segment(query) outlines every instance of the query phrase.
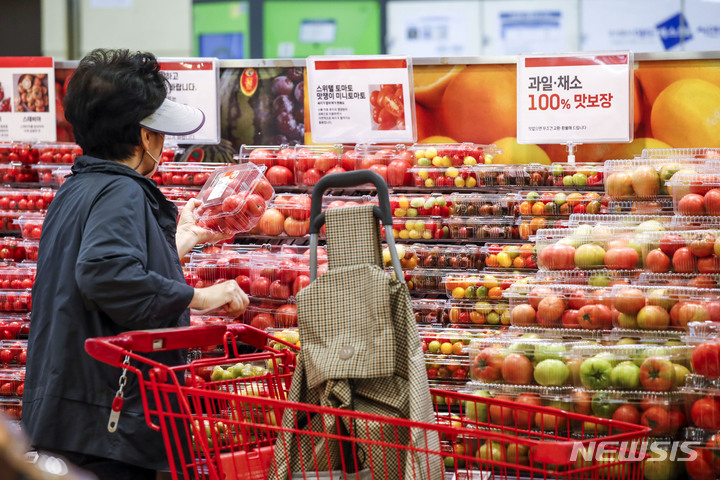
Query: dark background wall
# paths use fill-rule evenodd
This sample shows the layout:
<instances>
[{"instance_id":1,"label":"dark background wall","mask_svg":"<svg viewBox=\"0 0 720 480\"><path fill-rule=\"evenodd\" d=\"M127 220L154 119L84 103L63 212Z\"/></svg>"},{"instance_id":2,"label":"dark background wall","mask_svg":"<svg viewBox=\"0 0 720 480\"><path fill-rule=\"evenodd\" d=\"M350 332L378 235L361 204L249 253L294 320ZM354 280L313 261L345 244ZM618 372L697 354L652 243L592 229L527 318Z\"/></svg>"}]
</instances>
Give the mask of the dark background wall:
<instances>
[{"instance_id":1,"label":"dark background wall","mask_svg":"<svg viewBox=\"0 0 720 480\"><path fill-rule=\"evenodd\" d=\"M41 56L41 0L0 0L0 56Z\"/></svg>"}]
</instances>

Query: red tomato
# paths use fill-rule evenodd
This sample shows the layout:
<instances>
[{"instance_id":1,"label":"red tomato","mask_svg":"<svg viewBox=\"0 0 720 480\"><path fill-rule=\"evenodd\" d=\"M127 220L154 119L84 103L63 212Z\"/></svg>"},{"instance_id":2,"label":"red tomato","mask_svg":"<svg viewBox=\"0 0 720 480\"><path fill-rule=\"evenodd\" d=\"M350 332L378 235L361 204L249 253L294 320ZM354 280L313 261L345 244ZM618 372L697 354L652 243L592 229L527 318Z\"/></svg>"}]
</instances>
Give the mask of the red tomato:
<instances>
[{"instance_id":1,"label":"red tomato","mask_svg":"<svg viewBox=\"0 0 720 480\"><path fill-rule=\"evenodd\" d=\"M284 166L275 165L271 167L265 174L265 175L271 186L283 186L292 185L294 182L294 176L291 170Z\"/></svg>"},{"instance_id":2,"label":"red tomato","mask_svg":"<svg viewBox=\"0 0 720 480\"><path fill-rule=\"evenodd\" d=\"M518 353L511 353L505 357L501 370L502 376L505 381L511 384L519 384L523 385L532 383L533 368L531 362L525 355Z\"/></svg>"},{"instance_id":3,"label":"red tomato","mask_svg":"<svg viewBox=\"0 0 720 480\"><path fill-rule=\"evenodd\" d=\"M527 429L531 428L534 417L534 410L523 408L517 408L517 414L516 427L522 429ZM524 393L517 397L514 401L519 404L534 407L542 406L542 401L538 394Z\"/></svg>"},{"instance_id":4,"label":"red tomato","mask_svg":"<svg viewBox=\"0 0 720 480\"><path fill-rule=\"evenodd\" d=\"M641 425L652 428L648 435L655 436L659 436L666 435L670 429L670 422L668 412L661 407L653 406L644 411L641 418Z\"/></svg>"},{"instance_id":5,"label":"red tomato","mask_svg":"<svg viewBox=\"0 0 720 480\"><path fill-rule=\"evenodd\" d=\"M640 413L636 407L632 405L622 405L613 413L612 418L614 420L620 421L633 424L640 424L641 418Z\"/></svg>"},{"instance_id":6,"label":"red tomato","mask_svg":"<svg viewBox=\"0 0 720 480\"><path fill-rule=\"evenodd\" d=\"M403 186L410 185L411 179L411 175L409 171L411 164L407 160L401 159L395 159L387 166L387 181L389 186Z\"/></svg>"},{"instance_id":7,"label":"red tomato","mask_svg":"<svg viewBox=\"0 0 720 480\"><path fill-rule=\"evenodd\" d=\"M617 270L621 269L626 270L636 268L639 258L638 252L633 247L618 247L607 250L603 261L608 268Z\"/></svg>"},{"instance_id":8,"label":"red tomato","mask_svg":"<svg viewBox=\"0 0 720 480\"><path fill-rule=\"evenodd\" d=\"M692 356L692 366L696 373L710 379L715 379L720 378L720 343L716 340L710 340L697 345L693 351Z\"/></svg>"},{"instance_id":9,"label":"red tomato","mask_svg":"<svg viewBox=\"0 0 720 480\"><path fill-rule=\"evenodd\" d=\"M716 480L715 471L712 464L709 463L701 447L693 450L696 454L695 459L684 463L687 472L692 480Z\"/></svg>"},{"instance_id":10,"label":"red tomato","mask_svg":"<svg viewBox=\"0 0 720 480\"><path fill-rule=\"evenodd\" d=\"M701 195L691 193L684 196L678 203L677 207L680 214L690 216L700 216L705 215L705 210L704 197Z\"/></svg>"},{"instance_id":11,"label":"red tomato","mask_svg":"<svg viewBox=\"0 0 720 480\"><path fill-rule=\"evenodd\" d=\"M674 367L671 361L665 358L658 356L650 356L643 361L640 368L640 381L645 390L657 392L669 391L673 386L675 379L675 372Z\"/></svg>"},{"instance_id":12,"label":"red tomato","mask_svg":"<svg viewBox=\"0 0 720 480\"><path fill-rule=\"evenodd\" d=\"M649 271L656 273L667 273L670 269L670 259L667 254L660 249L652 249L647 255L645 259L645 263Z\"/></svg>"},{"instance_id":13,"label":"red tomato","mask_svg":"<svg viewBox=\"0 0 720 480\"><path fill-rule=\"evenodd\" d=\"M607 305L599 304L592 305L587 305L578 310L578 323L581 329L582 328L594 330L606 328L612 324L612 310Z\"/></svg>"},{"instance_id":14,"label":"red tomato","mask_svg":"<svg viewBox=\"0 0 720 480\"><path fill-rule=\"evenodd\" d=\"M268 168L268 169L274 165L274 160L275 156L273 152L268 149L262 148L256 148L250 153L249 157L249 161L257 165L263 165Z\"/></svg>"},{"instance_id":15,"label":"red tomato","mask_svg":"<svg viewBox=\"0 0 720 480\"><path fill-rule=\"evenodd\" d=\"M504 358L502 354L498 349L491 347L487 347L480 351L476 356L472 363L472 372L476 378L484 382L496 382L502 378L501 370L503 365Z\"/></svg>"},{"instance_id":16,"label":"red tomato","mask_svg":"<svg viewBox=\"0 0 720 480\"><path fill-rule=\"evenodd\" d=\"M288 304L287 305L283 305L278 308L275 313L275 320L276 326L283 328L297 327L297 309L296 305Z\"/></svg>"},{"instance_id":17,"label":"red tomato","mask_svg":"<svg viewBox=\"0 0 720 480\"><path fill-rule=\"evenodd\" d=\"M682 247L675 252L672 259L672 264L675 271L679 273L691 273L695 272L696 266L696 259L688 247Z\"/></svg>"},{"instance_id":18,"label":"red tomato","mask_svg":"<svg viewBox=\"0 0 720 480\"><path fill-rule=\"evenodd\" d=\"M508 426L514 423L515 419L514 412L516 411L508 406L490 405L488 409L490 423ZM497 395L494 399L512 402L512 398L506 395Z\"/></svg>"},{"instance_id":19,"label":"red tomato","mask_svg":"<svg viewBox=\"0 0 720 480\"><path fill-rule=\"evenodd\" d=\"M575 254L575 248L569 245L557 243L543 248L539 256L539 262L546 268L550 270L571 270L575 268L575 264L574 260Z\"/></svg>"},{"instance_id":20,"label":"red tomato","mask_svg":"<svg viewBox=\"0 0 720 480\"><path fill-rule=\"evenodd\" d=\"M693 423L700 428L715 430L720 430L720 402L713 397L709 396L695 401L691 408L691 418Z\"/></svg>"}]
</instances>

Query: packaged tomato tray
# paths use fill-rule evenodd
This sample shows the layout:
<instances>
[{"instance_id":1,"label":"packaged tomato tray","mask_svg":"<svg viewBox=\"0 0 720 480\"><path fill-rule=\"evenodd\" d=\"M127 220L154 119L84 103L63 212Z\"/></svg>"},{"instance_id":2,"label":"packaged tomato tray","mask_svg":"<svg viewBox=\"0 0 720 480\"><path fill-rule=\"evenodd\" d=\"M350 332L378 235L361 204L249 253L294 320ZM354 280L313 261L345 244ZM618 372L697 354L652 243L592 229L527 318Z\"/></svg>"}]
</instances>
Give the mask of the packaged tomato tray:
<instances>
[{"instance_id":1,"label":"packaged tomato tray","mask_svg":"<svg viewBox=\"0 0 720 480\"><path fill-rule=\"evenodd\" d=\"M14 189L10 188L4 189L0 188L0 210L21 211L40 211L47 210L55 195L55 190L47 188L39 189Z\"/></svg>"},{"instance_id":2,"label":"packaged tomato tray","mask_svg":"<svg viewBox=\"0 0 720 480\"><path fill-rule=\"evenodd\" d=\"M31 145L23 142L0 142L0 163L6 164L11 163L18 163L27 165L28 164L37 163L36 155L31 155Z\"/></svg>"},{"instance_id":3,"label":"packaged tomato tray","mask_svg":"<svg viewBox=\"0 0 720 480\"><path fill-rule=\"evenodd\" d=\"M707 229L720 230L720 217L706 216L690 216L674 215L671 220L668 229L671 230L696 230Z\"/></svg>"},{"instance_id":4,"label":"packaged tomato tray","mask_svg":"<svg viewBox=\"0 0 720 480\"><path fill-rule=\"evenodd\" d=\"M34 144L30 150L30 161L21 163L38 164L58 164L69 165L73 164L76 157L82 154L82 150L79 145L72 143L59 142L57 143L44 143Z\"/></svg>"},{"instance_id":5,"label":"packaged tomato tray","mask_svg":"<svg viewBox=\"0 0 720 480\"><path fill-rule=\"evenodd\" d=\"M31 166L37 176L37 181L41 184L56 187L62 185L65 181L67 176L71 174L71 165L43 164L38 164Z\"/></svg>"},{"instance_id":6,"label":"packaged tomato tray","mask_svg":"<svg viewBox=\"0 0 720 480\"><path fill-rule=\"evenodd\" d=\"M0 179L3 184L15 184L38 183L39 179L38 173L31 165L23 165L19 163L13 163L11 164L0 164Z\"/></svg>"},{"instance_id":7,"label":"packaged tomato tray","mask_svg":"<svg viewBox=\"0 0 720 480\"><path fill-rule=\"evenodd\" d=\"M673 205L672 198L667 198L663 197L652 200L630 201L609 199L607 196L602 198L607 201L607 205L602 213L615 214L654 215L673 215Z\"/></svg>"},{"instance_id":8,"label":"packaged tomato tray","mask_svg":"<svg viewBox=\"0 0 720 480\"><path fill-rule=\"evenodd\" d=\"M607 288L577 285L531 284L515 284L503 294L509 299L510 309L510 325L515 326L539 326L547 328L576 328L592 330L610 330L613 326L613 317L611 289Z\"/></svg>"},{"instance_id":9,"label":"packaged tomato tray","mask_svg":"<svg viewBox=\"0 0 720 480\"><path fill-rule=\"evenodd\" d=\"M15 420L19 421L22 416L22 400L18 398L6 398L0 397L0 412L4 412L5 415L11 420Z\"/></svg>"},{"instance_id":10,"label":"packaged tomato tray","mask_svg":"<svg viewBox=\"0 0 720 480\"><path fill-rule=\"evenodd\" d=\"M27 240L39 240L42 232L42 225L44 221L45 215L44 213L23 213L17 218L16 222L20 229L23 238Z\"/></svg>"},{"instance_id":11,"label":"packaged tomato tray","mask_svg":"<svg viewBox=\"0 0 720 480\"><path fill-rule=\"evenodd\" d=\"M12 367L23 366L26 364L27 354L27 340L2 340L0 343L0 366Z\"/></svg>"},{"instance_id":12,"label":"packaged tomato tray","mask_svg":"<svg viewBox=\"0 0 720 480\"><path fill-rule=\"evenodd\" d=\"M720 216L720 177L718 167L713 170L705 170L709 173L676 173L667 184L673 199L674 211L675 215L696 216Z\"/></svg>"},{"instance_id":13,"label":"packaged tomato tray","mask_svg":"<svg viewBox=\"0 0 720 480\"><path fill-rule=\"evenodd\" d=\"M333 145L295 145L295 181L298 186L314 186L321 178L330 173L340 173L346 170L340 166L341 159L343 154L343 147L339 144ZM387 174L382 177L387 179Z\"/></svg>"},{"instance_id":14,"label":"packaged tomato tray","mask_svg":"<svg viewBox=\"0 0 720 480\"><path fill-rule=\"evenodd\" d=\"M599 192L581 192L575 191L571 192L559 191L540 192L534 191L523 191L518 194L517 203L517 211L521 216L540 217L568 217L572 214L598 214L601 210L601 198Z\"/></svg>"},{"instance_id":15,"label":"packaged tomato tray","mask_svg":"<svg viewBox=\"0 0 720 480\"><path fill-rule=\"evenodd\" d=\"M480 247L471 245L446 245L414 244L405 248L406 251L411 249L417 259L417 266L424 268L453 269L483 269L483 258L480 254Z\"/></svg>"},{"instance_id":16,"label":"packaged tomato tray","mask_svg":"<svg viewBox=\"0 0 720 480\"><path fill-rule=\"evenodd\" d=\"M29 331L30 320L28 314L4 314L0 316L0 340L11 340L27 338Z\"/></svg>"},{"instance_id":17,"label":"packaged tomato tray","mask_svg":"<svg viewBox=\"0 0 720 480\"><path fill-rule=\"evenodd\" d=\"M534 283L541 284L572 285L585 285L591 287L611 287L615 285L629 285L637 281L643 271L641 269L623 270L600 269L598 270L541 270L536 273L534 279Z\"/></svg>"},{"instance_id":18,"label":"packaged tomato tray","mask_svg":"<svg viewBox=\"0 0 720 480\"><path fill-rule=\"evenodd\" d=\"M257 328L264 330L271 328L288 328L297 327L297 308L293 301L264 300L251 298L251 302L246 311L241 318L243 322Z\"/></svg>"},{"instance_id":19,"label":"packaged tomato tray","mask_svg":"<svg viewBox=\"0 0 720 480\"><path fill-rule=\"evenodd\" d=\"M572 404L572 386L566 386L512 385L513 384L486 383L471 381L462 388L461 393L490 398L512 401L527 405L557 408L567 411L571 410ZM517 412L517 418L513 415L501 415L500 409L492 407L483 411L473 408L464 413L473 421L486 422L498 425L504 424L508 425L512 424L522 429L545 430L555 430L555 418L545 420L541 414L529 412Z\"/></svg>"},{"instance_id":20,"label":"packaged tomato tray","mask_svg":"<svg viewBox=\"0 0 720 480\"><path fill-rule=\"evenodd\" d=\"M609 346L592 345L574 346L569 354L571 369L571 380L574 386L592 390L618 390L660 392L674 391L685 385L685 377L690 374L690 348L684 345L675 345L631 344Z\"/></svg>"},{"instance_id":21,"label":"packaged tomato tray","mask_svg":"<svg viewBox=\"0 0 720 480\"><path fill-rule=\"evenodd\" d=\"M417 246L405 245L398 244L396 248L400 262L403 271L409 271L413 270L419 266L419 258L416 254ZM387 246L384 246L382 252L383 265L386 269L392 267L392 258L389 250Z\"/></svg>"},{"instance_id":22,"label":"packaged tomato tray","mask_svg":"<svg viewBox=\"0 0 720 480\"><path fill-rule=\"evenodd\" d=\"M469 143L463 143L461 144L414 144L408 149L413 153L416 164L420 166L453 167L482 165L485 164L492 164L493 158L499 151L495 144L484 145Z\"/></svg>"},{"instance_id":23,"label":"packaged tomato tray","mask_svg":"<svg viewBox=\"0 0 720 480\"><path fill-rule=\"evenodd\" d=\"M0 311L8 313L25 313L31 311L31 294L29 290L0 290Z\"/></svg>"},{"instance_id":24,"label":"packaged tomato tray","mask_svg":"<svg viewBox=\"0 0 720 480\"><path fill-rule=\"evenodd\" d=\"M310 276L309 257L304 255L285 253L278 253L266 254L255 252L250 255L250 295L256 298L267 298L286 301L292 297L297 297L298 293L310 283ZM320 258L318 262L318 275L322 275L327 268L327 263Z\"/></svg>"},{"instance_id":25,"label":"packaged tomato tray","mask_svg":"<svg viewBox=\"0 0 720 480\"><path fill-rule=\"evenodd\" d=\"M509 306L507 301L486 299L484 300L455 300L447 301L445 308L445 313L446 323L450 326L460 326L468 328L485 328L489 329L507 327L509 324Z\"/></svg>"},{"instance_id":26,"label":"packaged tomato tray","mask_svg":"<svg viewBox=\"0 0 720 480\"><path fill-rule=\"evenodd\" d=\"M408 289L410 292L426 294L442 294L445 288L443 280L452 271L440 269L434 269L416 268L413 270L404 272L405 277L404 279ZM389 269L387 273L392 273Z\"/></svg>"},{"instance_id":27,"label":"packaged tomato tray","mask_svg":"<svg viewBox=\"0 0 720 480\"><path fill-rule=\"evenodd\" d=\"M413 151L408 150L406 146L401 144L395 145L358 144L354 151L346 152L341 159L341 169L349 170L350 159L354 158L356 162L354 168L358 170L372 170L381 175L390 187L408 187L413 185L410 169L417 161Z\"/></svg>"},{"instance_id":28,"label":"packaged tomato tray","mask_svg":"<svg viewBox=\"0 0 720 480\"><path fill-rule=\"evenodd\" d=\"M502 245L494 244L481 247L480 251L485 260L485 265L488 269L532 271L537 271L537 257L535 253L535 246L531 244L510 244Z\"/></svg>"},{"instance_id":29,"label":"packaged tomato tray","mask_svg":"<svg viewBox=\"0 0 720 480\"><path fill-rule=\"evenodd\" d=\"M682 337L682 341L687 345L693 349L691 359L694 372L702 378L696 386L704 387L711 383L720 389L720 342L717 340L720 335L720 323L704 320L706 321L690 322L688 326L687 336ZM688 382L687 386L693 386L693 382Z\"/></svg>"},{"instance_id":30,"label":"packaged tomato tray","mask_svg":"<svg viewBox=\"0 0 720 480\"><path fill-rule=\"evenodd\" d=\"M610 226L600 225L593 227L589 225L580 225L574 228L562 229L540 229L535 236L530 238L536 242L539 268L545 270L568 270L579 269L583 270L600 269L627 270L641 266L640 243L643 233L636 233L636 228L625 226Z\"/></svg>"},{"instance_id":31,"label":"packaged tomato tray","mask_svg":"<svg viewBox=\"0 0 720 480\"><path fill-rule=\"evenodd\" d=\"M515 385L538 385L546 387L555 387L570 386L571 374L568 364L568 357L570 350L575 343L558 340L551 342L545 339L533 338L518 339L514 338L501 337L481 339L471 342L469 351L470 363L470 375L472 380L487 383L505 383Z\"/></svg>"},{"instance_id":32,"label":"packaged tomato tray","mask_svg":"<svg viewBox=\"0 0 720 480\"><path fill-rule=\"evenodd\" d=\"M449 196L450 203L453 208L452 214L461 217L498 217L515 216L519 201L517 193L481 194L474 193L472 194L453 194Z\"/></svg>"},{"instance_id":33,"label":"packaged tomato tray","mask_svg":"<svg viewBox=\"0 0 720 480\"><path fill-rule=\"evenodd\" d=\"M571 223L567 217L560 217L556 218L539 216L537 217L518 217L516 220L516 225L518 230L518 234L521 240L526 241L530 240L533 235L536 235L539 230L544 229L567 229Z\"/></svg>"},{"instance_id":34,"label":"packaged tomato tray","mask_svg":"<svg viewBox=\"0 0 720 480\"><path fill-rule=\"evenodd\" d=\"M652 200L662 196L672 195L667 184L677 173L690 173L706 168L717 172L720 168L720 161L685 157L665 159L642 158L615 160L609 160L605 162L605 193L609 198L624 200Z\"/></svg>"},{"instance_id":35,"label":"packaged tomato tray","mask_svg":"<svg viewBox=\"0 0 720 480\"><path fill-rule=\"evenodd\" d=\"M526 284L531 276L513 272L494 272L482 271L478 272L466 271L451 271L443 280L447 297L456 300L468 299L491 300L499 300L503 299L503 292L515 285Z\"/></svg>"},{"instance_id":36,"label":"packaged tomato tray","mask_svg":"<svg viewBox=\"0 0 720 480\"><path fill-rule=\"evenodd\" d=\"M447 225L448 220L441 217L417 217L413 218L393 218L393 234L395 239L406 240L446 240L459 237L451 237L451 228ZM459 235L459 229L454 232ZM466 229L464 233L468 233Z\"/></svg>"},{"instance_id":37,"label":"packaged tomato tray","mask_svg":"<svg viewBox=\"0 0 720 480\"><path fill-rule=\"evenodd\" d=\"M11 397L17 397L21 398L24 390L25 372L25 368L0 368L0 397L4 398Z\"/></svg>"},{"instance_id":38,"label":"packaged tomato tray","mask_svg":"<svg viewBox=\"0 0 720 480\"><path fill-rule=\"evenodd\" d=\"M214 171L228 165L224 163L183 162L166 162L159 165L157 171L153 177L159 186L194 186L199 187L204 186Z\"/></svg>"},{"instance_id":39,"label":"packaged tomato tray","mask_svg":"<svg viewBox=\"0 0 720 480\"><path fill-rule=\"evenodd\" d=\"M21 230L20 224L18 222L19 218L26 213L25 212L15 211L0 211L0 232L20 232Z\"/></svg>"},{"instance_id":40,"label":"packaged tomato tray","mask_svg":"<svg viewBox=\"0 0 720 480\"><path fill-rule=\"evenodd\" d=\"M673 346L682 344L681 340L685 332L681 330L650 330L630 329L615 328L605 335L604 343L608 345L627 345L642 344L665 345Z\"/></svg>"},{"instance_id":41,"label":"packaged tomato tray","mask_svg":"<svg viewBox=\"0 0 720 480\"><path fill-rule=\"evenodd\" d=\"M641 285L670 286L682 286L698 288L711 289L720 288L720 274L670 273L656 273L642 272L638 278L637 283Z\"/></svg>"},{"instance_id":42,"label":"packaged tomato tray","mask_svg":"<svg viewBox=\"0 0 720 480\"><path fill-rule=\"evenodd\" d=\"M510 165L482 165L472 166L464 165L459 167L449 166L414 166L408 170L412 177L412 186L421 189L444 189L451 190L481 187L512 187L529 185L529 179L518 166Z\"/></svg>"},{"instance_id":43,"label":"packaged tomato tray","mask_svg":"<svg viewBox=\"0 0 720 480\"><path fill-rule=\"evenodd\" d=\"M682 398L680 394L675 392L653 392L618 390L611 389L605 390L577 389L572 393L573 412L598 418L611 419L628 423L650 427L649 435L651 439L659 439L667 445L679 434L688 423L682 407ZM595 424L591 422L581 423L573 419L571 427L575 432L594 432Z\"/></svg>"},{"instance_id":44,"label":"packaged tomato tray","mask_svg":"<svg viewBox=\"0 0 720 480\"><path fill-rule=\"evenodd\" d=\"M447 354L436 355L427 353L425 355L425 363L428 380L434 380L446 382L464 383L469 380L468 369L468 359L467 354L461 353L457 355Z\"/></svg>"},{"instance_id":45,"label":"packaged tomato tray","mask_svg":"<svg viewBox=\"0 0 720 480\"><path fill-rule=\"evenodd\" d=\"M690 376L688 379L688 385L681 389L686 416L690 426L696 427L704 430L716 432L720 429L720 388L717 381L707 379L700 376Z\"/></svg>"},{"instance_id":46,"label":"packaged tomato tray","mask_svg":"<svg viewBox=\"0 0 720 480\"><path fill-rule=\"evenodd\" d=\"M451 215L458 214L452 203L450 195L436 194L395 194L390 196L390 205L393 217L402 218L427 217L431 216L438 217L450 217Z\"/></svg>"},{"instance_id":47,"label":"packaged tomato tray","mask_svg":"<svg viewBox=\"0 0 720 480\"><path fill-rule=\"evenodd\" d=\"M711 160L720 160L720 150L713 148L670 148L668 149L643 149L641 156L645 158L673 159L674 158L693 158Z\"/></svg>"},{"instance_id":48,"label":"packaged tomato tray","mask_svg":"<svg viewBox=\"0 0 720 480\"><path fill-rule=\"evenodd\" d=\"M575 164L561 163L555 163L545 168L549 169L552 180L552 186L558 187L595 188L602 189L604 176L604 163L579 163Z\"/></svg>"},{"instance_id":49,"label":"packaged tomato tray","mask_svg":"<svg viewBox=\"0 0 720 480\"><path fill-rule=\"evenodd\" d=\"M654 273L681 273L714 274L720 273L720 230L706 229L699 230L682 230L647 232L643 234L641 241L643 262L648 271Z\"/></svg>"},{"instance_id":50,"label":"packaged tomato tray","mask_svg":"<svg viewBox=\"0 0 720 480\"><path fill-rule=\"evenodd\" d=\"M647 215L625 214L572 214L569 218L568 227L576 227L580 225L588 225L592 226L601 225L608 227L634 227L636 233L641 233L645 231L659 230L667 228L671 228L672 222L675 217L671 215Z\"/></svg>"},{"instance_id":51,"label":"packaged tomato tray","mask_svg":"<svg viewBox=\"0 0 720 480\"><path fill-rule=\"evenodd\" d=\"M446 323L445 318L445 299L432 299L414 298L409 301L412 304L413 314L415 318L415 323L419 325L442 325Z\"/></svg>"},{"instance_id":52,"label":"packaged tomato tray","mask_svg":"<svg viewBox=\"0 0 720 480\"><path fill-rule=\"evenodd\" d=\"M0 289L5 290L24 290L31 289L34 283L36 271L36 264L20 264L18 265L0 267Z\"/></svg>"},{"instance_id":53,"label":"packaged tomato tray","mask_svg":"<svg viewBox=\"0 0 720 480\"><path fill-rule=\"evenodd\" d=\"M196 187L159 187L160 190L165 196L168 200L183 200L187 201L197 196L200 190Z\"/></svg>"},{"instance_id":54,"label":"packaged tomato tray","mask_svg":"<svg viewBox=\"0 0 720 480\"><path fill-rule=\"evenodd\" d=\"M298 237L305 237L309 234L311 200L309 195L305 194L277 194L267 209L262 215L253 233L264 236L273 237L279 236Z\"/></svg>"},{"instance_id":55,"label":"packaged tomato tray","mask_svg":"<svg viewBox=\"0 0 720 480\"><path fill-rule=\"evenodd\" d=\"M296 184L295 177L295 164L296 162L295 149L287 145L274 146L256 145L242 145L240 149L240 161L244 163L250 162L266 168L265 174L270 184L274 187L291 186Z\"/></svg>"},{"instance_id":56,"label":"packaged tomato tray","mask_svg":"<svg viewBox=\"0 0 720 480\"><path fill-rule=\"evenodd\" d=\"M248 163L217 168L200 191L197 198L202 202L201 206L195 210L195 218L198 225L228 234L234 234L251 230L258 223L274 193L273 189L262 174L262 170L254 164Z\"/></svg>"},{"instance_id":57,"label":"packaged tomato tray","mask_svg":"<svg viewBox=\"0 0 720 480\"><path fill-rule=\"evenodd\" d=\"M521 238L518 225L515 217L510 216L506 217L451 217L444 222L443 229L443 236L445 232L447 226L450 239L474 239L478 241L499 240L520 240Z\"/></svg>"}]
</instances>

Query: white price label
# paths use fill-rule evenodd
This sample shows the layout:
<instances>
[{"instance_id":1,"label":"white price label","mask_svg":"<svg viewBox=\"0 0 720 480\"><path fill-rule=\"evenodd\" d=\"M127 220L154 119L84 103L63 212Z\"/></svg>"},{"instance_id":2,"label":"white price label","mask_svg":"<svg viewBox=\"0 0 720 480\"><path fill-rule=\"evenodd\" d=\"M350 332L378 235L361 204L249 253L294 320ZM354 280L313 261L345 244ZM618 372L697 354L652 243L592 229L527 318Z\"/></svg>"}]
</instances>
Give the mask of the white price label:
<instances>
[{"instance_id":1,"label":"white price label","mask_svg":"<svg viewBox=\"0 0 720 480\"><path fill-rule=\"evenodd\" d=\"M538 55L519 56L517 66L517 138L519 143L570 143L629 142L633 139L633 109L632 94L633 80L632 76L633 58L631 52L609 52L592 54L575 54L566 56Z\"/></svg>"},{"instance_id":2,"label":"white price label","mask_svg":"<svg viewBox=\"0 0 720 480\"><path fill-rule=\"evenodd\" d=\"M57 137L54 62L52 57L0 57L0 141L55 142Z\"/></svg>"},{"instance_id":3,"label":"white price label","mask_svg":"<svg viewBox=\"0 0 720 480\"><path fill-rule=\"evenodd\" d=\"M208 202L215 199L221 197L233 179L237 177L239 173L236 169L233 171L227 172L218 177L216 182L207 199Z\"/></svg>"},{"instance_id":4,"label":"white price label","mask_svg":"<svg viewBox=\"0 0 720 480\"><path fill-rule=\"evenodd\" d=\"M414 142L416 138L414 107L414 98L411 61L408 57L376 56L328 57L308 57L307 64L308 88L312 141L317 143L404 142Z\"/></svg>"},{"instance_id":5,"label":"white price label","mask_svg":"<svg viewBox=\"0 0 720 480\"><path fill-rule=\"evenodd\" d=\"M218 60L214 58L159 58L162 74L169 80L168 98L179 103L190 105L202 110L205 116L205 122L199 130L191 135L181 136L168 136L166 142L171 143L217 144L220 140L220 130L218 92Z\"/></svg>"}]
</instances>

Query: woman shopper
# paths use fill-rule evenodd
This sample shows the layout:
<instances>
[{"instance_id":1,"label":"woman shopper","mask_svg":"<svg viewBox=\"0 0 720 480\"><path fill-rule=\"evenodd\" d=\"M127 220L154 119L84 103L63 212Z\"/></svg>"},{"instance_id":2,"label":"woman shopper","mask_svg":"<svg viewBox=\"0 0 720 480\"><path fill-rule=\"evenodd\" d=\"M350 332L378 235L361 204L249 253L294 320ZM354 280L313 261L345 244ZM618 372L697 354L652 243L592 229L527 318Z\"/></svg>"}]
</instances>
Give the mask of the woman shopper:
<instances>
[{"instance_id":1,"label":"woman shopper","mask_svg":"<svg viewBox=\"0 0 720 480\"><path fill-rule=\"evenodd\" d=\"M65 114L85 155L76 158L71 175L59 190L45 217L40 242L36 281L32 294L32 326L29 340L22 423L35 448L63 455L72 462L104 479L155 479L155 471L167 465L162 437L146 425L136 377L130 374L124 392L125 400L115 433L108 432L108 420L121 371L93 359L83 350L86 338L116 335L128 330L189 326L189 307L199 309L224 308L230 316L243 313L249 300L234 280L203 289L194 289L185 283L180 260L195 244L217 241L224 237L194 225L193 212L200 202L189 200L176 227L177 208L167 200L150 178L156 170L166 134L183 135L197 131L205 121L202 111L167 100L167 83L153 54L120 50L95 50L81 60L70 82L64 102ZM156 353L154 358L163 364L176 365L187 361L179 351Z\"/></svg>"}]
</instances>

